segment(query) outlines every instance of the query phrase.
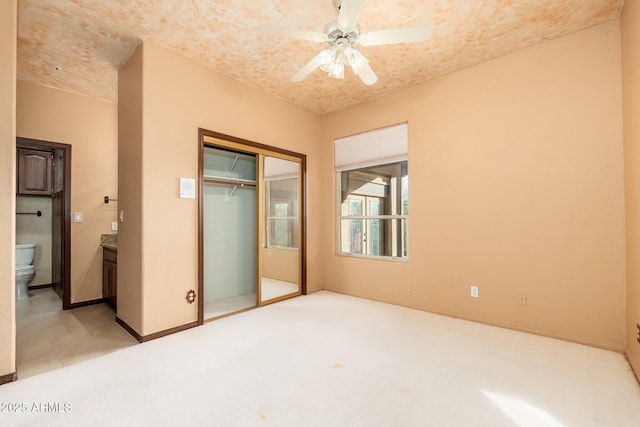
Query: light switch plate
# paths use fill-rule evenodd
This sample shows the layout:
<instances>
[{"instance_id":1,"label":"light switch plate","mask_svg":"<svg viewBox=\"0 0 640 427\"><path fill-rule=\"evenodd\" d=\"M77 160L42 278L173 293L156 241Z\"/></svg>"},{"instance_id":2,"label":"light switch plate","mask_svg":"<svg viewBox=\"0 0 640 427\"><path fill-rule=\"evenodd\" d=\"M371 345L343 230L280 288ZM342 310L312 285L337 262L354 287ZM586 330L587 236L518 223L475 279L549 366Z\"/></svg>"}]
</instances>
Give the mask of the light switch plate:
<instances>
[{"instance_id":1,"label":"light switch plate","mask_svg":"<svg viewBox=\"0 0 640 427\"><path fill-rule=\"evenodd\" d=\"M82 223L83 221L83 213L79 212L73 214L74 222L77 223Z\"/></svg>"},{"instance_id":2,"label":"light switch plate","mask_svg":"<svg viewBox=\"0 0 640 427\"><path fill-rule=\"evenodd\" d=\"M111 230L113 231L117 231L118 229L118 222L112 222L111 225Z\"/></svg>"},{"instance_id":3,"label":"light switch plate","mask_svg":"<svg viewBox=\"0 0 640 427\"><path fill-rule=\"evenodd\" d=\"M180 178L180 198L187 199L195 199L195 179L189 178Z\"/></svg>"}]
</instances>

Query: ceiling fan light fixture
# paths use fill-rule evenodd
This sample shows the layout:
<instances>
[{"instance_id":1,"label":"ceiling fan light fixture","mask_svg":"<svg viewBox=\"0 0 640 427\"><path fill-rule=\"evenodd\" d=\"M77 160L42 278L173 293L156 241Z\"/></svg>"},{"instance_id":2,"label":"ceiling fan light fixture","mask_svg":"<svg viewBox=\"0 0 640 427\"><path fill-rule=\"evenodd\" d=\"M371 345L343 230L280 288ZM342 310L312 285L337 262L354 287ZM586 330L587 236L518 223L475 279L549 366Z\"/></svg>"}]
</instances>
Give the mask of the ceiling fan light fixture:
<instances>
[{"instance_id":1,"label":"ceiling fan light fixture","mask_svg":"<svg viewBox=\"0 0 640 427\"><path fill-rule=\"evenodd\" d=\"M334 62L330 64L328 75L333 78L340 79L344 79L344 65L342 62L338 61L334 61Z\"/></svg>"},{"instance_id":2,"label":"ceiling fan light fixture","mask_svg":"<svg viewBox=\"0 0 640 427\"><path fill-rule=\"evenodd\" d=\"M317 57L318 65L323 71L328 72L330 65L334 62L335 54L335 49L328 49L321 52Z\"/></svg>"},{"instance_id":3,"label":"ceiling fan light fixture","mask_svg":"<svg viewBox=\"0 0 640 427\"><path fill-rule=\"evenodd\" d=\"M359 75L365 66L369 61L357 50L350 46L345 49L344 54L348 65L350 65L356 75Z\"/></svg>"}]
</instances>

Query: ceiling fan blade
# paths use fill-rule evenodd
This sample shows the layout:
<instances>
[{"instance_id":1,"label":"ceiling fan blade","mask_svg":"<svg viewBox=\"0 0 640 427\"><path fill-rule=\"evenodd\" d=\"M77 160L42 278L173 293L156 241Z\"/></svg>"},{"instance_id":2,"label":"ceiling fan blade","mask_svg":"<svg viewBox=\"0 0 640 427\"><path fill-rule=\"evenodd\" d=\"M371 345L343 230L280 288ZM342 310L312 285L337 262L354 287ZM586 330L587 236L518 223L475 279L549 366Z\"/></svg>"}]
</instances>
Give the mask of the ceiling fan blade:
<instances>
[{"instance_id":1,"label":"ceiling fan blade","mask_svg":"<svg viewBox=\"0 0 640 427\"><path fill-rule=\"evenodd\" d=\"M418 42L426 40L431 37L432 33L431 29L425 26L423 27L417 27L398 29L372 31L362 34L357 41L364 46L373 46L389 44L404 43Z\"/></svg>"},{"instance_id":2,"label":"ceiling fan blade","mask_svg":"<svg viewBox=\"0 0 640 427\"><path fill-rule=\"evenodd\" d=\"M367 62L362 68L358 75L362 81L365 85L372 85L376 83L378 79L377 75L375 73L371 67Z\"/></svg>"},{"instance_id":3,"label":"ceiling fan blade","mask_svg":"<svg viewBox=\"0 0 640 427\"><path fill-rule=\"evenodd\" d=\"M293 38L318 42L324 42L327 40L327 36L323 33L287 27L269 24L263 24L258 26L258 30L266 34Z\"/></svg>"},{"instance_id":4,"label":"ceiling fan blade","mask_svg":"<svg viewBox=\"0 0 640 427\"><path fill-rule=\"evenodd\" d=\"M308 76L313 72L319 67L321 62L320 59L325 53L324 51L316 56L303 67L294 75L290 78L292 82L300 82Z\"/></svg>"},{"instance_id":5,"label":"ceiling fan blade","mask_svg":"<svg viewBox=\"0 0 640 427\"><path fill-rule=\"evenodd\" d=\"M358 19L361 11L362 5L364 0L342 0L339 14L337 23L339 29L346 33L356 30Z\"/></svg>"}]
</instances>

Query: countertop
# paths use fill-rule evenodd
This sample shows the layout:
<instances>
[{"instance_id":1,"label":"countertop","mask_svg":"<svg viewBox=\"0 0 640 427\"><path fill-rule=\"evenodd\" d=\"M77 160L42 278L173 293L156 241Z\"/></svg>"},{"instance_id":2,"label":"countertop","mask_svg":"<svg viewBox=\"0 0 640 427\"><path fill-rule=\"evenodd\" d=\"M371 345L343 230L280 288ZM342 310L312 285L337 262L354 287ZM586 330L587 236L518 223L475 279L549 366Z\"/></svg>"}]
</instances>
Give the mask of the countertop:
<instances>
[{"instance_id":1,"label":"countertop","mask_svg":"<svg viewBox=\"0 0 640 427\"><path fill-rule=\"evenodd\" d=\"M117 234L103 234L101 235L101 239L100 246L103 248L108 249L113 251L117 251L118 246L117 241Z\"/></svg>"}]
</instances>

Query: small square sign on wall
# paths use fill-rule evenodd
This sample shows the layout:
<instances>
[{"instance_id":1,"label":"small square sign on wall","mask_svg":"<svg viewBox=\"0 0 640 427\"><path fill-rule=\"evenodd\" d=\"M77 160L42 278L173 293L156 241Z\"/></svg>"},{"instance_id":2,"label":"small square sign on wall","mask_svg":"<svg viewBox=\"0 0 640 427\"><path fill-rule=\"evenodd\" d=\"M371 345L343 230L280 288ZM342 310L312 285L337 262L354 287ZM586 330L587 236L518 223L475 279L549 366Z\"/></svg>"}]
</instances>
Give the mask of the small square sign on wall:
<instances>
[{"instance_id":1,"label":"small square sign on wall","mask_svg":"<svg viewBox=\"0 0 640 427\"><path fill-rule=\"evenodd\" d=\"M187 199L195 199L195 179L189 178L180 178L180 198Z\"/></svg>"}]
</instances>

